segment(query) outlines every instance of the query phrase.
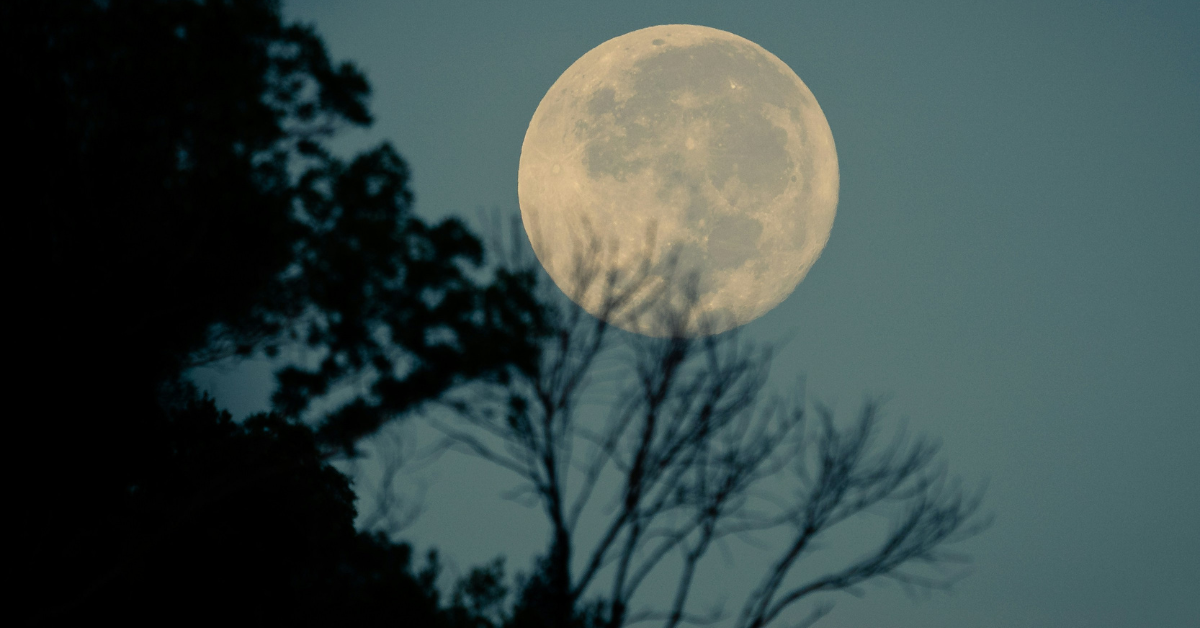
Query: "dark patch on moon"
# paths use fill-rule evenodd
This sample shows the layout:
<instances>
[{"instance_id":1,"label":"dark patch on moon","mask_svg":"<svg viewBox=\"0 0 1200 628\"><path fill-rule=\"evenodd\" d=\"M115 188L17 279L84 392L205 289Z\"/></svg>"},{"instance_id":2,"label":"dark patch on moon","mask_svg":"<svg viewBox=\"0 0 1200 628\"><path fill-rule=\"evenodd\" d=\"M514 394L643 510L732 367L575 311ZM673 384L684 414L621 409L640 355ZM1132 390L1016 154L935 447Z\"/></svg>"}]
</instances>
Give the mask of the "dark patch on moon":
<instances>
[{"instance_id":1,"label":"dark patch on moon","mask_svg":"<svg viewBox=\"0 0 1200 628\"><path fill-rule=\"evenodd\" d=\"M695 121L711 125L712 135L703 150L710 157L701 172L688 173L693 178L704 177L735 204L768 202L786 189L794 165L787 151L787 131L774 125L765 115L764 104L795 109L795 103L803 98L800 88L768 58L754 47L711 39L695 46L668 48L643 59L631 68L631 96L619 102L612 87L600 88L587 97L586 108L591 121L576 128L577 139L586 145L584 163L592 178L612 177L623 182L630 173L654 167L656 174L669 176L640 155L661 149L683 151L685 146L661 146L669 137L682 142L679 131ZM736 193L724 190L735 176L744 186L739 186L746 198L730 198ZM677 177L663 176L666 187L688 185Z\"/></svg>"},{"instance_id":2,"label":"dark patch on moon","mask_svg":"<svg viewBox=\"0 0 1200 628\"><path fill-rule=\"evenodd\" d=\"M724 215L713 221L711 233L708 238L708 252L712 269L737 268L758 254L757 245L764 226L757 220L741 215Z\"/></svg>"},{"instance_id":3,"label":"dark patch on moon","mask_svg":"<svg viewBox=\"0 0 1200 628\"><path fill-rule=\"evenodd\" d=\"M765 116L767 104L787 110L794 123L802 118L797 103L807 100L792 78L755 47L719 40L709 40L695 46L667 47L641 60L630 69L630 95L619 101L613 87L601 87L586 97L587 121L576 126L576 139L585 145L583 161L591 178L610 177L624 182L630 174L650 168L659 184L656 196L663 202L676 202L693 240L666 244L662 263L653 271L660 276L698 272L701 295L721 287L712 285L711 272L739 267L758 256L758 243L765 228L758 220L736 212L771 202L795 181L793 160L787 149L788 133ZM695 147L704 158L699 165L684 158L689 124L707 129L706 144ZM703 191L711 185L735 213L714 206L714 199ZM653 40L655 46L667 43L662 40Z\"/></svg>"},{"instance_id":4,"label":"dark patch on moon","mask_svg":"<svg viewBox=\"0 0 1200 628\"><path fill-rule=\"evenodd\" d=\"M606 87L596 90L590 97L587 110L590 115L594 117L598 117L608 114L613 114L616 108L615 91L612 87Z\"/></svg>"},{"instance_id":5,"label":"dark patch on moon","mask_svg":"<svg viewBox=\"0 0 1200 628\"><path fill-rule=\"evenodd\" d=\"M707 215L702 227L698 220L693 223L692 233L701 237L701 242L677 241L666 243L664 254L652 273L664 279L673 280L699 272L699 292L702 296L721 287L712 284L710 272L736 268L759 256L758 243L764 228L758 220L742 215L713 215L711 211L700 215L704 208L689 207L689 216Z\"/></svg>"},{"instance_id":6,"label":"dark patch on moon","mask_svg":"<svg viewBox=\"0 0 1200 628\"><path fill-rule=\"evenodd\" d=\"M792 162L786 150L787 132L762 116L732 110L722 121L727 125L719 135L719 141L711 151L709 180L719 189L724 189L730 178L736 175L761 200L768 200L783 192L787 186L786 178L792 169ZM728 193L726 197L733 205L738 203Z\"/></svg>"}]
</instances>

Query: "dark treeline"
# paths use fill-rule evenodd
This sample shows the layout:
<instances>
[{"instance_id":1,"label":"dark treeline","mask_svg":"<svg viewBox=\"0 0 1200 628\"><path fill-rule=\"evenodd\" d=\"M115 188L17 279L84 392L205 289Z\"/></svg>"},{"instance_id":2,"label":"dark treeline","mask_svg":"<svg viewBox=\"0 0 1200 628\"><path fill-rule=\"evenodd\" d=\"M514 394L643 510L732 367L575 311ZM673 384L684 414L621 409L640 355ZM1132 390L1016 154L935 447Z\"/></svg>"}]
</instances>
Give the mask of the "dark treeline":
<instances>
[{"instance_id":1,"label":"dark treeline","mask_svg":"<svg viewBox=\"0 0 1200 628\"><path fill-rule=\"evenodd\" d=\"M0 18L10 56L9 104L17 139L7 168L10 266L6 303L11 347L6 443L18 453L8 506L16 588L8 596L17 625L79 625L104 617L139 626L214 621L263 625L338 625L350 620L422 625L478 625L496 586L481 571L454 604L440 599L433 583L437 564L415 559L408 546L354 530L355 506L349 479L327 463L389 420L467 380L498 380L532 362L539 318L524 275L501 273L488 285L470 279L483 262L482 244L456 220L431 225L412 215L406 164L386 143L347 161L331 156L322 143L343 127L370 124L367 81L351 64L334 64L312 29L284 24L273 1L34 0L3 3ZM274 353L282 342L302 345L323 360L313 368L291 367L279 372L273 412L236 423L181 378L187 368L232 356ZM326 416L301 422L298 417L341 382L369 376L371 390ZM398 354L406 355L404 372L393 367Z\"/></svg>"}]
</instances>

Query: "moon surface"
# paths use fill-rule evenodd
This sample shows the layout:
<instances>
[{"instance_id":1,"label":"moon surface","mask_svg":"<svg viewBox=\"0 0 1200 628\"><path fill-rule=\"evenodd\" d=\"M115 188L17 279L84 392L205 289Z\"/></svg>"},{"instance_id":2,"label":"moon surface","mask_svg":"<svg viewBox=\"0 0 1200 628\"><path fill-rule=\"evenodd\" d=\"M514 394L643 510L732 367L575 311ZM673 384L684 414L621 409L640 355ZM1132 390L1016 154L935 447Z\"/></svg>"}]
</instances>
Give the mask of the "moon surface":
<instances>
[{"instance_id":1,"label":"moon surface","mask_svg":"<svg viewBox=\"0 0 1200 628\"><path fill-rule=\"evenodd\" d=\"M604 42L580 58L561 75L541 101L526 132L519 163L518 192L523 223L537 257L559 288L588 312L627 330L653 336L716 334L749 322L782 302L805 276L828 241L836 210L839 180L836 150L827 120L810 90L786 64L757 44L728 32L694 25L666 25L641 29ZM627 284L641 287L617 308L606 306L606 295L619 294ZM668 315L690 305L686 319Z\"/></svg>"}]
</instances>

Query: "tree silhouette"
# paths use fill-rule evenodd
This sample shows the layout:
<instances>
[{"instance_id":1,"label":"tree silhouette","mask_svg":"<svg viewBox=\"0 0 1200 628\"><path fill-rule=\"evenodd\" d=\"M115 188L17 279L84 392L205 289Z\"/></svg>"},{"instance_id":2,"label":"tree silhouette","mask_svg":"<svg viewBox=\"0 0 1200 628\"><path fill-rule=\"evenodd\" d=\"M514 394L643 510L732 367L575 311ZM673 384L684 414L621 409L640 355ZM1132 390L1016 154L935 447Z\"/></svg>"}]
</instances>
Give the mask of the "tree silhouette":
<instances>
[{"instance_id":1,"label":"tree silhouette","mask_svg":"<svg viewBox=\"0 0 1200 628\"><path fill-rule=\"evenodd\" d=\"M137 624L161 623L163 617L177 617L188 622L220 621L236 609L236 622L311 624L336 621L347 613L385 619L401 614L426 618L418 624L436 625L439 610L429 577L411 573L410 548L354 531L354 497L348 478L325 463L310 429L274 414L258 414L239 424L205 397L197 399L193 391L184 389L170 411L164 432L172 454L130 495L131 509L138 512L132 537L98 577L89 579L79 592L68 590L63 604L34 619L68 623L107 615Z\"/></svg>"},{"instance_id":2,"label":"tree silhouette","mask_svg":"<svg viewBox=\"0 0 1200 628\"><path fill-rule=\"evenodd\" d=\"M127 625L205 622L320 625L366 620L453 627L625 625L640 620L697 621L687 599L699 562L719 538L762 529L787 529L791 539L736 617L739 626L765 626L796 602L886 576L914 586L939 586L953 578L908 572L912 562L939 563L942 545L972 531L978 499L944 487L927 440L872 450L874 407L845 429L818 407L815 428L803 402L768 402L761 393L770 355L738 342L737 335L641 339L628 346L632 369L610 419L593 425L579 412L588 379L619 344L608 324L571 306L544 310L532 269L520 266L486 267L481 243L456 219L430 225L413 214L406 164L387 143L345 160L324 145L338 130L369 124L368 83L352 64L333 64L313 29L284 23L270 0L19 0L0 4L0 27L11 51L16 163L9 164L11 385L22 402L6 423L17 458L9 509L17 513L12 572L19 575L10 612L20 624L66 625L117 618ZM436 554L417 570L410 546L354 530L355 505L348 478L328 464L394 419L437 403L452 408L460 420L442 425L454 443L520 474L551 522L552 536L538 569L518 582L510 608L500 562L473 570L444 601L436 588ZM186 369L230 356L273 355L285 344L300 344L315 361L282 367L270 412L236 422L182 380ZM612 316L629 316L634 303L653 308L683 330L696 285L668 267L645 265L630 277L608 271L595 242L578 264L580 284L604 283ZM805 584L788 578L822 531L889 499L905 505L892 532L867 557ZM682 551L676 596L663 608L631 609L635 594L671 553ZM611 476L620 488L600 540L588 546L577 533L593 493ZM790 468L797 493L772 509L751 499L755 486ZM645 302L634 300L652 272L682 291ZM578 485L570 480L576 453L585 457Z\"/></svg>"},{"instance_id":3,"label":"tree silhouette","mask_svg":"<svg viewBox=\"0 0 1200 628\"><path fill-rule=\"evenodd\" d=\"M369 124L367 81L351 63L333 64L312 28L283 24L276 1L68 0L53 2L20 0L0 4L0 27L11 52L16 161L9 161L9 333L13 341L11 388L29 402L8 423L20 474L11 501L18 510L16 618L72 624L104 614L147 619L157 612L222 615L242 606L305 624L347 609L356 595L390 599L381 581L414 583L406 548L352 533L354 510L345 478L326 464L387 422L469 380L503 381L511 372L532 368L541 324L529 277L504 271L482 281L482 244L456 219L430 225L413 214L406 164L387 143L344 161L323 145L339 129ZM185 369L229 356L272 355L285 343L301 344L318 362L281 369L272 413L237 425L179 383ZM363 384L361 392L326 414L312 412L313 404L348 382Z\"/></svg>"},{"instance_id":4,"label":"tree silhouette","mask_svg":"<svg viewBox=\"0 0 1200 628\"><path fill-rule=\"evenodd\" d=\"M774 533L777 545L761 580L730 619L737 628L760 628L778 620L787 609L827 591L852 591L872 579L891 579L908 588L945 588L964 574L944 567L959 558L944 546L979 532L988 522L977 514L983 493L965 494L936 461L937 446L927 438L898 438L877 448L879 405L869 401L853 423L839 427L829 409L818 404L812 411L801 394L785 399L764 394L772 352L743 341L736 330L717 335L687 335L715 322L698 320L699 278L670 259L654 264L648 252L638 268L621 270L609 264L611 248L592 235L576 256L574 282L564 288L575 297L597 287L604 296L600 316L594 318L547 286L545 300L557 304L537 371L523 372L504 388L481 387L444 399L451 418L432 412L428 420L446 436L441 447L463 450L518 474L523 495L544 512L550 528L548 547L521 591L510 619L513 626L617 626L650 621L672 628L682 623L708 623L727 616L719 609L694 612L689 596L702 561L714 545L730 537ZM858 548L862 555L818 577L798 581L797 567L829 532L866 511L891 516L891 530ZM644 315L658 316L669 335L657 338L614 332L611 321L645 321ZM636 593L650 580L675 582L671 599L631 607ZM818 599L800 625L813 623L830 610L828 599ZM588 404L596 399L596 379L608 407L603 415ZM588 536L580 531L583 520L600 527Z\"/></svg>"}]
</instances>

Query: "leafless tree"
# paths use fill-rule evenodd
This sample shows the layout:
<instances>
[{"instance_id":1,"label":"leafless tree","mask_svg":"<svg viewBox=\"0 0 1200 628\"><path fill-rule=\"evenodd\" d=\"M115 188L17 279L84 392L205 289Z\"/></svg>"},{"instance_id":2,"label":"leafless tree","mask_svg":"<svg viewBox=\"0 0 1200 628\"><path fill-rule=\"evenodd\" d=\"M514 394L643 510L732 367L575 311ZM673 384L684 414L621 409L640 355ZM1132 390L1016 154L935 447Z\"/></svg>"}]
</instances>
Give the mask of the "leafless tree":
<instances>
[{"instance_id":1,"label":"leafless tree","mask_svg":"<svg viewBox=\"0 0 1200 628\"><path fill-rule=\"evenodd\" d=\"M912 588L945 588L963 574L945 568L958 557L943 550L946 545L978 532L986 522L979 515L981 492L969 495L947 480L932 440L899 438L877 448L879 406L869 402L851 424L839 427L829 409L818 405L811 412L801 392L786 398L764 392L772 351L741 340L736 330L715 336L685 334L698 298L695 278L679 273L665 284L681 291L652 302L638 298L651 279L650 255L641 267L625 274L604 268L605 248L593 237L575 263L575 291L602 281L605 297L602 314L595 318L565 299L555 300L553 334L546 343L540 370L505 387L446 399L453 412L427 416L445 436L444 445L477 455L517 474L528 497L543 509L552 533L542 564L541 624L555 627L579 624L577 612L585 600L600 600L594 622L613 627L653 620L666 627L731 619L736 628L759 628L780 619L784 611L827 591L852 591L869 580L890 579ZM688 599L702 558L725 537L768 533L787 540L736 614L694 612ZM827 532L851 518L889 503L900 508L888 535L862 557L819 577L797 581L797 567ZM656 308L678 332L658 339L613 330L609 321L640 315L633 308ZM674 593L661 607L629 608L635 593L651 578L659 582L674 577ZM586 412L588 396L613 361L626 372L606 386L612 395L605 417ZM590 505L611 485L610 508L598 515ZM810 625L830 610L827 602L815 605L800 625ZM589 527L602 520L598 538L581 538L580 523L587 517ZM668 567L666 558L678 555L681 567Z\"/></svg>"},{"instance_id":2,"label":"leafless tree","mask_svg":"<svg viewBox=\"0 0 1200 628\"><path fill-rule=\"evenodd\" d=\"M360 530L383 533L389 538L395 539L407 528L414 523L421 512L424 497L428 487L424 482L419 482L416 491L404 491L397 484L397 480L405 479L416 453L414 440L405 436L402 425L390 423L369 439L364 448L369 455L342 460L353 478L359 483L357 507L360 513L356 525ZM375 468L368 472L363 467L368 463L373 463Z\"/></svg>"}]
</instances>

